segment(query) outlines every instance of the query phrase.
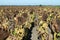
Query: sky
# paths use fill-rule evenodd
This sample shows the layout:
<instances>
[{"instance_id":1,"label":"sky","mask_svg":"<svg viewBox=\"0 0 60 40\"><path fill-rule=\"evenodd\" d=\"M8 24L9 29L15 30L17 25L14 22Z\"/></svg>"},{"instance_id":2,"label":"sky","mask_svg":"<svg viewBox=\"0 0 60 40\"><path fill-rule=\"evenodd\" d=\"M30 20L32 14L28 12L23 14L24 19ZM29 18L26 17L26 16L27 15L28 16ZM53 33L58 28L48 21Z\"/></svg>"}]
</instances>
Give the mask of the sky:
<instances>
[{"instance_id":1,"label":"sky","mask_svg":"<svg viewBox=\"0 0 60 40\"><path fill-rule=\"evenodd\" d=\"M0 0L0 5L41 5L39 4L44 5L60 5L60 0Z\"/></svg>"}]
</instances>

